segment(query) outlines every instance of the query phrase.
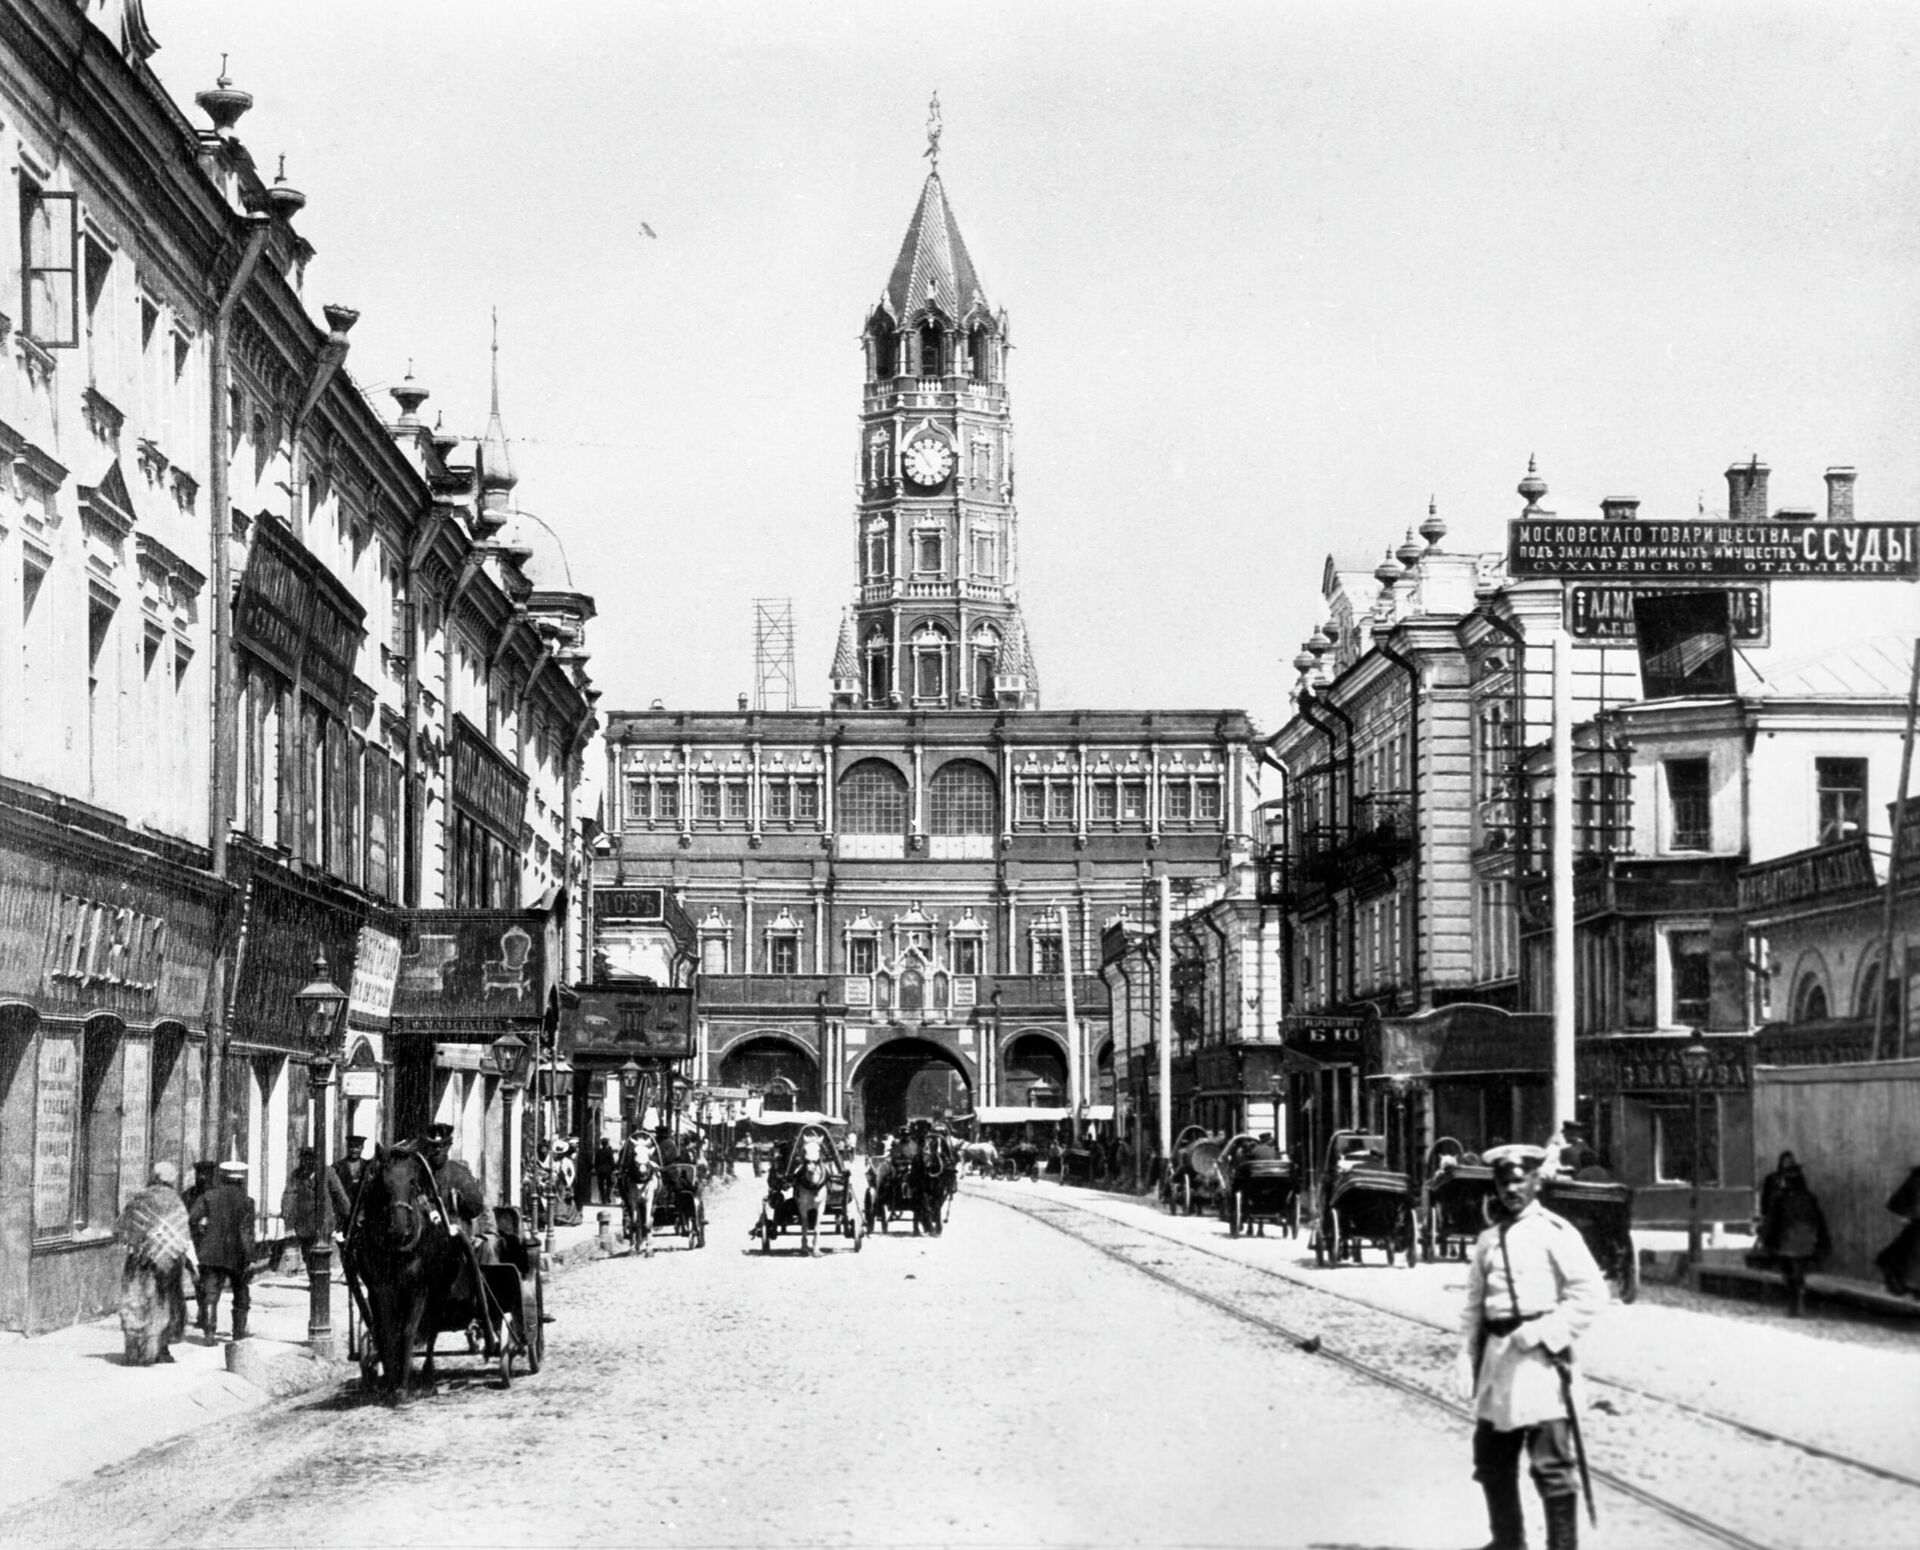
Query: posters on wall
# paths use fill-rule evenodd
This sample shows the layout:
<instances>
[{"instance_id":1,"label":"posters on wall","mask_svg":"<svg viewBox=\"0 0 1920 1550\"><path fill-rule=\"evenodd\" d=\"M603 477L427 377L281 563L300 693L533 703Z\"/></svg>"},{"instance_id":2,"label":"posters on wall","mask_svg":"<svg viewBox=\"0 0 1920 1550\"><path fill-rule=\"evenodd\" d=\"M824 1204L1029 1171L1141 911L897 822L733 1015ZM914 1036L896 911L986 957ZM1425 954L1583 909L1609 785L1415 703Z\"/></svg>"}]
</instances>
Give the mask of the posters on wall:
<instances>
[{"instance_id":1,"label":"posters on wall","mask_svg":"<svg viewBox=\"0 0 1920 1550\"><path fill-rule=\"evenodd\" d=\"M119 1207L123 1209L129 1200L144 1188L148 1177L151 1046L144 1041L130 1040L124 1044L121 1142L119 1162Z\"/></svg>"},{"instance_id":2,"label":"posters on wall","mask_svg":"<svg viewBox=\"0 0 1920 1550\"><path fill-rule=\"evenodd\" d=\"M50 1031L42 1037L37 1064L35 1140L33 1184L34 1196L34 1228L36 1236L64 1234L71 1226L72 1179L79 1099L80 1063L76 1038Z\"/></svg>"}]
</instances>

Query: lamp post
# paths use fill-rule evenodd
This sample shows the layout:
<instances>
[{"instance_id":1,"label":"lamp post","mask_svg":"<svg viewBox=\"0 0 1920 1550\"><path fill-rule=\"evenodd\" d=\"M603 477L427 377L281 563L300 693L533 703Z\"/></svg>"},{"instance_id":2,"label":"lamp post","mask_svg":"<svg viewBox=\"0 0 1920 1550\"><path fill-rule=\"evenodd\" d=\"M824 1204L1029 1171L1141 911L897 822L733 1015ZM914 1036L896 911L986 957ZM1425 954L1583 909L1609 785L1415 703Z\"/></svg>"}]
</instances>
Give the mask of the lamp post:
<instances>
[{"instance_id":1,"label":"lamp post","mask_svg":"<svg viewBox=\"0 0 1920 1550\"><path fill-rule=\"evenodd\" d=\"M1690 1087L1692 1124L1687 1260L1690 1287L1697 1291L1699 1286L1701 1255L1701 1216L1700 1179L1702 1168L1702 1123L1704 1086L1712 1062L1711 1051L1695 1029L1695 1038L1679 1054Z\"/></svg>"},{"instance_id":2,"label":"lamp post","mask_svg":"<svg viewBox=\"0 0 1920 1550\"><path fill-rule=\"evenodd\" d=\"M642 1071L640 1065L630 1056L619 1069L624 1099L624 1121L630 1130L637 1117L634 1110L636 1096Z\"/></svg>"},{"instance_id":3,"label":"lamp post","mask_svg":"<svg viewBox=\"0 0 1920 1550\"><path fill-rule=\"evenodd\" d=\"M293 995L302 1012L308 1041L310 1090L315 1114L314 1237L308 1255L309 1303L309 1346L319 1355L331 1359L335 1342L331 1325L332 1223L331 1201L325 1183L323 1154L328 1100L336 1063L345 1052L340 1048L348 995L331 982L325 955L316 955L310 982Z\"/></svg>"}]
</instances>

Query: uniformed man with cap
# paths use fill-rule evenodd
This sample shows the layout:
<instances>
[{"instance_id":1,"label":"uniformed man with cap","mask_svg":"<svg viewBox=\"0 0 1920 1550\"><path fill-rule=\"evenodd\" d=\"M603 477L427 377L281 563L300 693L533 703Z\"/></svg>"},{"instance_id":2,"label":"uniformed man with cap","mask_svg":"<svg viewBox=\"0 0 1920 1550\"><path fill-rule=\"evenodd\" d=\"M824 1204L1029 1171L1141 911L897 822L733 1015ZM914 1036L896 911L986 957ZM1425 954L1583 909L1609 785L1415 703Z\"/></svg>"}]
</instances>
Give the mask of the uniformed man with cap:
<instances>
[{"instance_id":1,"label":"uniformed man with cap","mask_svg":"<svg viewBox=\"0 0 1920 1550\"><path fill-rule=\"evenodd\" d=\"M450 1124L437 1122L426 1127L422 1137L421 1154L433 1176L442 1201L452 1219L449 1225L457 1225L471 1241L478 1264L496 1263L495 1248L496 1225L479 1182L464 1161L451 1156L453 1130Z\"/></svg>"},{"instance_id":2,"label":"uniformed man with cap","mask_svg":"<svg viewBox=\"0 0 1920 1550\"><path fill-rule=\"evenodd\" d=\"M1475 1412L1474 1473L1485 1496L1492 1537L1487 1550L1524 1550L1526 1542L1518 1472L1523 1448L1545 1510L1549 1550L1577 1550L1579 1492L1576 1445L1561 1373L1572 1363L1574 1343L1609 1299L1604 1277L1577 1229L1538 1203L1545 1148L1511 1143L1484 1154L1495 1178L1494 1221L1478 1238L1472 1251L1463 1321L1463 1366L1470 1375Z\"/></svg>"}]
</instances>

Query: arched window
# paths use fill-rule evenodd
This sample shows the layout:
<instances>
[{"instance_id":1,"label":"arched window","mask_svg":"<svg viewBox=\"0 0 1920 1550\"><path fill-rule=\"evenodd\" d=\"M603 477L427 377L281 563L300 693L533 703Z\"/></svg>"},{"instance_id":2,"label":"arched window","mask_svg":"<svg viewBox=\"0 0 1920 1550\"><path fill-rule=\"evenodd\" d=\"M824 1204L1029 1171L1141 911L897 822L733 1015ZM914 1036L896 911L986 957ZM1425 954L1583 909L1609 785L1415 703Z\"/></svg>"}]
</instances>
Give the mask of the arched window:
<instances>
[{"instance_id":1,"label":"arched window","mask_svg":"<svg viewBox=\"0 0 1920 1550\"><path fill-rule=\"evenodd\" d=\"M865 644L866 660L867 697L869 705L884 706L888 702L891 691L890 663L886 636L876 629L868 637Z\"/></svg>"},{"instance_id":2,"label":"arched window","mask_svg":"<svg viewBox=\"0 0 1920 1550\"><path fill-rule=\"evenodd\" d=\"M1830 1014L1826 989L1817 976L1809 974L1803 977L1795 995L1793 1021L1799 1023L1827 1020Z\"/></svg>"},{"instance_id":3,"label":"arched window","mask_svg":"<svg viewBox=\"0 0 1920 1550\"><path fill-rule=\"evenodd\" d=\"M924 378L940 377L945 374L944 349L944 331L938 323L930 321L919 330L921 355L919 375Z\"/></svg>"},{"instance_id":4,"label":"arched window","mask_svg":"<svg viewBox=\"0 0 1920 1550\"><path fill-rule=\"evenodd\" d=\"M904 834L907 824L907 785L901 774L890 765L875 759L856 763L842 778L837 789L839 826L842 832L860 834Z\"/></svg>"},{"instance_id":5,"label":"arched window","mask_svg":"<svg viewBox=\"0 0 1920 1550\"><path fill-rule=\"evenodd\" d=\"M872 334L875 377L879 380L890 379L897 375L897 363L898 349L896 332L883 324L876 324Z\"/></svg>"},{"instance_id":6,"label":"arched window","mask_svg":"<svg viewBox=\"0 0 1920 1550\"><path fill-rule=\"evenodd\" d=\"M972 690L976 703L983 706L991 706L995 699L994 681L1001 644L997 633L983 625L971 636L972 656Z\"/></svg>"},{"instance_id":7,"label":"arched window","mask_svg":"<svg viewBox=\"0 0 1920 1550\"><path fill-rule=\"evenodd\" d=\"M979 763L962 760L943 765L933 776L929 784L929 832L935 835L989 835L997 832L995 780L991 772Z\"/></svg>"},{"instance_id":8,"label":"arched window","mask_svg":"<svg viewBox=\"0 0 1920 1550\"><path fill-rule=\"evenodd\" d=\"M971 374L975 382L986 382L990 380L990 362L991 336L985 325L976 325L970 334Z\"/></svg>"},{"instance_id":9,"label":"arched window","mask_svg":"<svg viewBox=\"0 0 1920 1550\"><path fill-rule=\"evenodd\" d=\"M935 700L943 698L947 692L947 661L950 638L940 626L930 623L917 630L912 638L914 695L917 700Z\"/></svg>"},{"instance_id":10,"label":"arched window","mask_svg":"<svg viewBox=\"0 0 1920 1550\"><path fill-rule=\"evenodd\" d=\"M908 968L902 972L899 983L899 1007L902 1012L917 1012L923 1009L925 990L923 975L916 969Z\"/></svg>"}]
</instances>

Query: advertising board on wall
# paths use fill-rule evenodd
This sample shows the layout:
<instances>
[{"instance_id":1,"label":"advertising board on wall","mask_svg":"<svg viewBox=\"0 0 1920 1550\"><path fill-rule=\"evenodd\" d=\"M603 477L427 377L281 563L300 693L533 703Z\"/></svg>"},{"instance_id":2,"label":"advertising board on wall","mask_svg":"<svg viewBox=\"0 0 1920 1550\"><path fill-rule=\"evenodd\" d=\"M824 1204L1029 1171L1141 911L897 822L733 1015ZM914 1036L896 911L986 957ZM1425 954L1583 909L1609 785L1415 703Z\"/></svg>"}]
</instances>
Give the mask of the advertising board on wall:
<instances>
[{"instance_id":1,"label":"advertising board on wall","mask_svg":"<svg viewBox=\"0 0 1920 1550\"><path fill-rule=\"evenodd\" d=\"M1658 584L1641 586L1601 583L1573 583L1565 591L1565 627L1575 639L1634 644L1636 639L1634 607L1636 599L1655 590ZM1733 641L1743 646L1763 647L1770 644L1770 587L1765 583L1725 588Z\"/></svg>"},{"instance_id":2,"label":"advertising board on wall","mask_svg":"<svg viewBox=\"0 0 1920 1550\"><path fill-rule=\"evenodd\" d=\"M402 918L403 936L392 1001L392 1028L397 1033L431 1033L437 1040L487 1042L506 1030L521 1033L539 1027L548 1002L550 964L557 955L552 942L553 918L548 911L485 911L429 910L410 912Z\"/></svg>"},{"instance_id":3,"label":"advertising board on wall","mask_svg":"<svg viewBox=\"0 0 1920 1550\"><path fill-rule=\"evenodd\" d=\"M1855 579L1920 578L1920 524L1903 522L1771 522L1519 519L1510 523L1509 572L1514 577L1604 577L1750 581L1770 578Z\"/></svg>"},{"instance_id":4,"label":"advertising board on wall","mask_svg":"<svg viewBox=\"0 0 1920 1550\"><path fill-rule=\"evenodd\" d=\"M574 1052L602 1052L621 1058L684 1059L693 1054L692 990L648 985L617 985L581 988L575 1022Z\"/></svg>"}]
</instances>

